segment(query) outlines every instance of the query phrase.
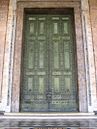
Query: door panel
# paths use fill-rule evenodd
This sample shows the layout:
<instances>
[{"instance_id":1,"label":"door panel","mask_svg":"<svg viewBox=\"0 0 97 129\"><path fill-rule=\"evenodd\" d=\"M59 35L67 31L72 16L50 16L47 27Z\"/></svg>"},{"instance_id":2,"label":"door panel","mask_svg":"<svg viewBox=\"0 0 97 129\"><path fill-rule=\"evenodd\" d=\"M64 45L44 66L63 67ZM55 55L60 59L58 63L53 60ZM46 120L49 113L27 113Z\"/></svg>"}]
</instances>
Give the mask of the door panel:
<instances>
[{"instance_id":1,"label":"door panel","mask_svg":"<svg viewBox=\"0 0 97 129\"><path fill-rule=\"evenodd\" d=\"M26 15L25 26L25 39L23 57L23 71L22 75L21 96L21 103L20 107L21 111L26 112L31 112L35 111L44 112L54 112L77 111L77 97L76 99L77 92L77 88L75 78L76 77L75 70L76 72L75 66L74 43L72 36L72 27L71 16L59 15Z\"/></svg>"}]
</instances>

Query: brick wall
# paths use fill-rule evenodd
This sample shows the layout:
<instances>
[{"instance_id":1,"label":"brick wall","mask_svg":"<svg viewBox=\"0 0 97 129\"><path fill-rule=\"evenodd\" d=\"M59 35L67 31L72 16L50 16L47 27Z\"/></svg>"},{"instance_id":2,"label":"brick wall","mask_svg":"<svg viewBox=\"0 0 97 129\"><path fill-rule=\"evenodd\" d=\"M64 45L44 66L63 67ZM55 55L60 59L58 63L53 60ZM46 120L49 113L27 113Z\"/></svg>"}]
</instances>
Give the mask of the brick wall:
<instances>
[{"instance_id":1,"label":"brick wall","mask_svg":"<svg viewBox=\"0 0 97 129\"><path fill-rule=\"evenodd\" d=\"M94 50L95 61L96 71L96 81L97 79L97 0L89 0L90 4L90 15L91 19L92 31L93 40Z\"/></svg>"},{"instance_id":2,"label":"brick wall","mask_svg":"<svg viewBox=\"0 0 97 129\"><path fill-rule=\"evenodd\" d=\"M1 101L2 93L2 81L3 67L4 54L4 50L6 38L6 32L7 20L8 8L9 0L0 0L0 99Z\"/></svg>"}]
</instances>

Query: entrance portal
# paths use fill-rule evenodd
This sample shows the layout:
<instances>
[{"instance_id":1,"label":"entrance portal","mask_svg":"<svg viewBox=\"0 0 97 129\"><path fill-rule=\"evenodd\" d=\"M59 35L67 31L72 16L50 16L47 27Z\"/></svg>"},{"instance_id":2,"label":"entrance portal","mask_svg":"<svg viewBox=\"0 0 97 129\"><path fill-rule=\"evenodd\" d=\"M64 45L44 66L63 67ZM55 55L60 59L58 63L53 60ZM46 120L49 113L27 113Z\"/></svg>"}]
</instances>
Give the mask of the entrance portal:
<instances>
[{"instance_id":1,"label":"entrance portal","mask_svg":"<svg viewBox=\"0 0 97 129\"><path fill-rule=\"evenodd\" d=\"M24 40L23 49L24 47L23 54L22 75L21 91L21 95L20 108L21 112L73 112L77 111L78 106L77 103L77 88L76 69L75 52L75 48L73 36L73 25L72 16L70 15L63 14L58 15L54 14L38 14L40 15L34 14L26 14L25 19Z\"/></svg>"}]
</instances>

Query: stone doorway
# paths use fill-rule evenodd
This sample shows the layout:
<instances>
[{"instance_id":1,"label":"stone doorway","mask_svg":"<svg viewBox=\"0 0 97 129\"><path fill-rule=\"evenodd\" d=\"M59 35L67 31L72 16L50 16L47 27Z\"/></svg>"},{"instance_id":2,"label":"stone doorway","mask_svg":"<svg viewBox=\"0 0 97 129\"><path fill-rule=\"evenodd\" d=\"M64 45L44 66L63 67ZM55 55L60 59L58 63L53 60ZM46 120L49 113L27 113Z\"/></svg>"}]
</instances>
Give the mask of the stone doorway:
<instances>
[{"instance_id":1,"label":"stone doorway","mask_svg":"<svg viewBox=\"0 0 97 129\"><path fill-rule=\"evenodd\" d=\"M21 67L23 66L22 63L22 53L24 41L23 34L24 26L23 24L25 11L28 10L28 12L31 12L31 10L33 11L34 9L43 10L50 9L50 10L54 9L58 10L62 10L63 11L60 13L57 13L57 15L62 15L62 12L65 12L64 10L66 9L70 11L68 12L71 13L70 10L73 10L74 19L73 20L74 22L75 34L74 38L75 36L76 43L75 47L76 49L74 51L77 56L76 63L77 61L77 71L78 79L75 80L78 80L77 93L78 93L76 98L78 99L77 101L79 109L79 112L87 112L87 100L85 78L85 73L84 68L85 70L84 63L83 53L84 51L82 39L81 18L80 11L80 2L76 2L68 1L70 2L64 1L59 2L51 1L41 1L34 2L36 1L30 2L31 1L27 2L19 1L17 4L17 20L16 37L15 48L14 65L13 79L12 96L12 100L11 111L14 112L19 112L20 110L21 100L20 102L21 93L22 89L20 92L20 90L22 86L22 82ZM37 13L38 12L33 12L33 14ZM43 14L43 13L44 12L40 13ZM55 13L54 15L56 15Z\"/></svg>"}]
</instances>

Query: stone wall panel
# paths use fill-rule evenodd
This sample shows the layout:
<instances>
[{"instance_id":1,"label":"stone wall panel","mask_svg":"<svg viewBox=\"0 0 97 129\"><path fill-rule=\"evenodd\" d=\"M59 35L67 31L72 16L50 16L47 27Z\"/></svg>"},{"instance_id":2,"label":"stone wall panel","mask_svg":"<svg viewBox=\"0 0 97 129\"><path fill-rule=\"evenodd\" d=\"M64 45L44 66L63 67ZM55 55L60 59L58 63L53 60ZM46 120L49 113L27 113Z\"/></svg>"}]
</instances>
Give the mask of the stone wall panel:
<instances>
[{"instance_id":1,"label":"stone wall panel","mask_svg":"<svg viewBox=\"0 0 97 129\"><path fill-rule=\"evenodd\" d=\"M93 41L94 49L95 60L96 70L96 79L97 77L97 0L90 0L90 14L91 18L92 30Z\"/></svg>"},{"instance_id":2,"label":"stone wall panel","mask_svg":"<svg viewBox=\"0 0 97 129\"><path fill-rule=\"evenodd\" d=\"M7 20L8 8L9 0L0 0L0 101L1 103L2 95L2 81L3 69L3 65L4 63L3 64L4 60L4 51L6 38L6 34Z\"/></svg>"}]
</instances>

